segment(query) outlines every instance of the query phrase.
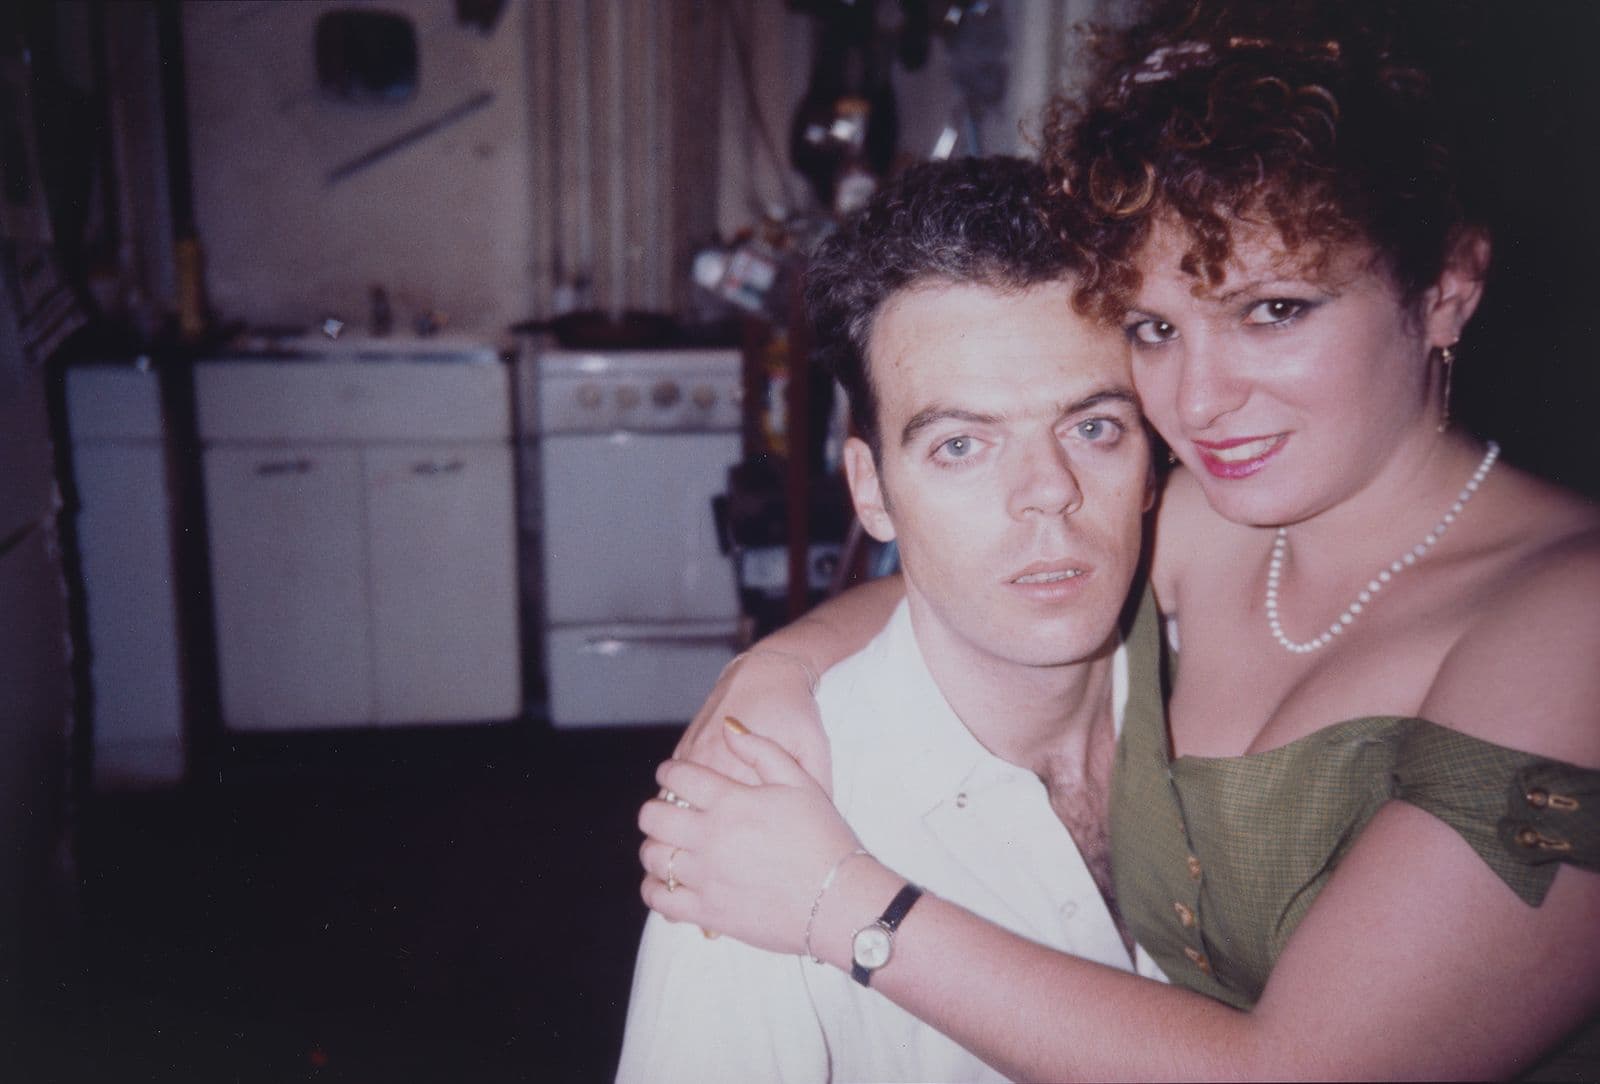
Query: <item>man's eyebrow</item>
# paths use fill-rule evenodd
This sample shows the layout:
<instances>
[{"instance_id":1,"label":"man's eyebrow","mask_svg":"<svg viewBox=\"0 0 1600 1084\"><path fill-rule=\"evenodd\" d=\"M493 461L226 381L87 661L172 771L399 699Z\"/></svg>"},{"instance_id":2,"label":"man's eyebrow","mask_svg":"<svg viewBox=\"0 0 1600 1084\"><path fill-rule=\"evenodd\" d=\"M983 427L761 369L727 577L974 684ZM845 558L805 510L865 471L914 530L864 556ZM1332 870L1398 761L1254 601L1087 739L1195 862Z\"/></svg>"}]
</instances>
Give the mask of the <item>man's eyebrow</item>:
<instances>
[{"instance_id":1,"label":"man's eyebrow","mask_svg":"<svg viewBox=\"0 0 1600 1084\"><path fill-rule=\"evenodd\" d=\"M934 405L917 412L904 426L901 436L902 447L910 444L921 431L933 425L950 420L980 424L995 424L1004 421L1003 415L966 410L938 405ZM1130 388L1115 387L1102 389L1080 399L1061 405L1056 412L1058 417L1068 416L1108 403L1122 403L1138 414L1141 406L1136 395Z\"/></svg>"},{"instance_id":2,"label":"man's eyebrow","mask_svg":"<svg viewBox=\"0 0 1600 1084\"><path fill-rule=\"evenodd\" d=\"M1141 405L1137 395L1131 388L1121 387L1114 387L1101 390L1083 398L1065 405L1058 409L1058 416L1071 415L1107 403L1123 403L1136 412L1141 412Z\"/></svg>"},{"instance_id":3,"label":"man's eyebrow","mask_svg":"<svg viewBox=\"0 0 1600 1084\"><path fill-rule=\"evenodd\" d=\"M949 420L969 422L977 424L996 424L1003 418L999 415L934 405L917 412L904 426L901 436L902 448L907 445L923 430L935 424Z\"/></svg>"}]
</instances>

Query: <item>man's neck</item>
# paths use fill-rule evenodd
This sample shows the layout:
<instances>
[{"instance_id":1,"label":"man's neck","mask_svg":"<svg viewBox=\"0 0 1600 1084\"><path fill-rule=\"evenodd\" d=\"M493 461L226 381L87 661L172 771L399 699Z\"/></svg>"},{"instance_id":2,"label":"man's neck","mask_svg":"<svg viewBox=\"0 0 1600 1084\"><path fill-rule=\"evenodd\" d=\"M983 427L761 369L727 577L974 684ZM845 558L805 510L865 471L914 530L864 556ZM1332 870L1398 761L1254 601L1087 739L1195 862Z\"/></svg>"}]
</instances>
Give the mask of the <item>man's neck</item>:
<instances>
[{"instance_id":1,"label":"man's neck","mask_svg":"<svg viewBox=\"0 0 1600 1084\"><path fill-rule=\"evenodd\" d=\"M1025 665L977 652L971 645L920 619L915 605L910 612L919 647L933 679L959 719L984 747L1001 759L1034 772L1049 784L1056 779L1069 780L1085 771L1091 741L1100 729L1113 727L1113 683L1115 638L1091 657L1073 663L1050 666Z\"/></svg>"},{"instance_id":2,"label":"man's neck","mask_svg":"<svg viewBox=\"0 0 1600 1084\"><path fill-rule=\"evenodd\" d=\"M1108 830L1110 781L1114 756L1117 706L1113 703L1116 637L1088 659L1054 666L1029 666L980 654L959 638L943 635L936 623L918 620L918 608L913 605L910 616L929 673L959 719L987 750L1003 760L1033 772L1043 782L1053 811L1070 833L1131 955L1133 943L1122 921L1112 881Z\"/></svg>"}]
</instances>

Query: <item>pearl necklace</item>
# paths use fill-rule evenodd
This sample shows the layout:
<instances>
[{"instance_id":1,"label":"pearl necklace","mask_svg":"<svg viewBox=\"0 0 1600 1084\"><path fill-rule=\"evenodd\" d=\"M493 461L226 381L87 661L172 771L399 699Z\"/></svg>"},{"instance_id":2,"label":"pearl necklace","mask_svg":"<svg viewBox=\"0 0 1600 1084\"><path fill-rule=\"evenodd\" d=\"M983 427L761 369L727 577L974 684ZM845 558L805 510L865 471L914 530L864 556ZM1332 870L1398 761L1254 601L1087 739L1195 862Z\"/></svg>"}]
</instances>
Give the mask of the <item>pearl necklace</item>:
<instances>
[{"instance_id":1,"label":"pearl necklace","mask_svg":"<svg viewBox=\"0 0 1600 1084\"><path fill-rule=\"evenodd\" d=\"M1500 451L1499 445L1491 441L1482 460L1447 512L1420 542L1376 574L1354 600L1324 632L1310 640L1301 643L1289 639L1281 625L1278 608L1280 578L1288 550L1287 527L1278 528L1272 549L1266 587L1265 608L1270 631L1279 644L1291 653L1306 654L1324 647L1351 625L1373 599L1394 577L1413 565L1429 551L1463 511L1495 463Z\"/></svg>"}]
</instances>

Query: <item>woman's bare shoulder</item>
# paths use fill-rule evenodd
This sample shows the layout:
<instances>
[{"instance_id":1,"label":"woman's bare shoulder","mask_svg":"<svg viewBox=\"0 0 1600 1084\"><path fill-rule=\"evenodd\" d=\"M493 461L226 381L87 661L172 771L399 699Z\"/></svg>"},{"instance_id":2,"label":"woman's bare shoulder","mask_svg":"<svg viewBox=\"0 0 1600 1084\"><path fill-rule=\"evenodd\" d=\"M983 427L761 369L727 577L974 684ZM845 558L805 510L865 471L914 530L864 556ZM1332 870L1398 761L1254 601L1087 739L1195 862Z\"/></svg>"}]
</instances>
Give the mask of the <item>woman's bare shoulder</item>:
<instances>
[{"instance_id":1,"label":"woman's bare shoulder","mask_svg":"<svg viewBox=\"0 0 1600 1084\"><path fill-rule=\"evenodd\" d=\"M1518 596L1542 587L1559 590L1563 583L1574 589L1594 571L1600 559L1600 505L1574 492L1533 475L1508 470L1506 491L1500 494L1492 513L1502 528L1494 537L1505 569L1493 578L1498 586L1494 596L1511 605L1518 605Z\"/></svg>"},{"instance_id":2,"label":"woman's bare shoulder","mask_svg":"<svg viewBox=\"0 0 1600 1084\"><path fill-rule=\"evenodd\" d=\"M1507 526L1473 609L1473 617L1441 666L1423 709L1424 716L1498 743L1592 767L1600 767L1600 593L1600 508L1576 495L1526 475L1519 475L1499 504Z\"/></svg>"}]
</instances>

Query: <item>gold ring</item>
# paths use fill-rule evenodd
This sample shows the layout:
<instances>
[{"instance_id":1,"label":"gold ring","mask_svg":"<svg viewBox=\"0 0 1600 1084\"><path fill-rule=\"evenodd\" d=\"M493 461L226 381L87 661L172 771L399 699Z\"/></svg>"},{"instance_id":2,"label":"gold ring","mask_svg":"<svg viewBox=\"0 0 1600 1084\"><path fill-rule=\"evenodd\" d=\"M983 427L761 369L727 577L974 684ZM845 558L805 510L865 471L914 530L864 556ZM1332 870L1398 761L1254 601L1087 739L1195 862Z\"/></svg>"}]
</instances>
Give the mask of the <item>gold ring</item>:
<instances>
[{"instance_id":1,"label":"gold ring","mask_svg":"<svg viewBox=\"0 0 1600 1084\"><path fill-rule=\"evenodd\" d=\"M667 865L666 887L669 892L674 892L681 883L675 876L674 865L677 857L683 849L675 847L670 853Z\"/></svg>"}]
</instances>

